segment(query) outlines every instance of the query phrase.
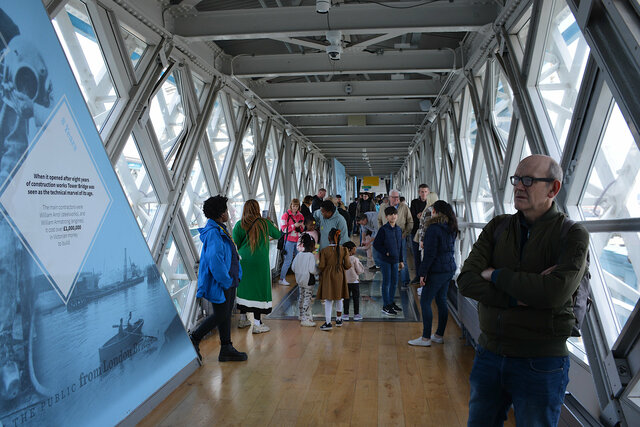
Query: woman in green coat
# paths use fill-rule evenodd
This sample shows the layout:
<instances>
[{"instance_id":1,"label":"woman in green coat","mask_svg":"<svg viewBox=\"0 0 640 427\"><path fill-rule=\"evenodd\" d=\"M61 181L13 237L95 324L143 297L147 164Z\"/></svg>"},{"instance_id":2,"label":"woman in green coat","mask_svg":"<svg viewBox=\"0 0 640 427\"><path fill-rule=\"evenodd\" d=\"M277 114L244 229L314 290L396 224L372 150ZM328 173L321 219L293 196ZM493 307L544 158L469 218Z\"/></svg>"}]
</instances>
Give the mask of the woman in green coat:
<instances>
[{"instance_id":1,"label":"woman in green coat","mask_svg":"<svg viewBox=\"0 0 640 427\"><path fill-rule=\"evenodd\" d=\"M252 331L255 334L266 332L270 330L268 326L261 322L261 315L270 313L272 309L271 274L269 255L269 238L278 239L281 234L275 225L270 221L261 217L259 204L256 200L250 199L245 203L241 220L235 224L233 231L233 239L238 249L243 276L237 291L236 301L241 317L238 327L242 328L250 326L251 322L247 318L246 313L254 313L254 323Z\"/></svg>"}]
</instances>

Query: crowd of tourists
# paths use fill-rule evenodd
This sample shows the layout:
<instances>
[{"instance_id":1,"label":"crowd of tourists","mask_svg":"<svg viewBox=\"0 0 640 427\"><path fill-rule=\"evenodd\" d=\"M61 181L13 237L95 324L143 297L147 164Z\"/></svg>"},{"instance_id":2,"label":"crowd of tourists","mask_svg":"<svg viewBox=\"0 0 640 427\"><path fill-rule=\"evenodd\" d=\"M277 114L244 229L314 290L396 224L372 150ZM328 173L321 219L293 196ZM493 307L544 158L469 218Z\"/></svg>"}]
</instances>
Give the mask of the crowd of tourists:
<instances>
[{"instance_id":1,"label":"crowd of tourists","mask_svg":"<svg viewBox=\"0 0 640 427\"><path fill-rule=\"evenodd\" d=\"M234 349L230 339L230 321L234 303L240 314L239 328L251 326L255 334L270 331L261 318L272 310L269 239L280 239L283 261L278 284L288 286L287 273L291 268L299 289L299 319L302 326L315 327L311 306L314 294L324 305L324 321L320 329L326 331L333 329L332 315L335 306L335 327L350 319L350 305L354 311L353 321L361 321L359 281L365 269L356 253L358 246L367 252L366 263L370 270L381 270L382 314L389 317L397 316L402 309L396 302L396 285L405 286L412 282L418 286L423 326L421 336L408 342L411 346L428 347L434 343L443 344L448 315L447 291L457 269L455 244L460 232L453 208L423 184L418 187L418 197L408 204L396 189L384 196L362 193L346 207L339 196L328 197L324 188L315 195L292 200L281 218L281 228L262 217L257 200L249 200L244 205L242 217L229 233L227 199L219 195L206 200L202 208L209 222L200 231L202 246L197 295L211 302L214 311L189 334L200 359L199 342L212 328L218 327L221 343L219 361L247 361L247 354ZM579 330L580 304L574 295L588 283L587 255L589 238L585 228L568 219L557 208L555 200L562 184L562 169L550 156L534 155L522 160L511 177L517 214L496 216L482 231L457 278L460 294L479 301L480 335L470 381L469 425L501 425L509 408L513 404L517 423L532 421L532 425L556 425L569 375L566 339ZM411 248L416 274L412 281L407 266L407 248ZM431 305L434 299L438 310L437 330L432 334L433 315ZM548 325L553 325L554 333L547 333Z\"/></svg>"}]
</instances>

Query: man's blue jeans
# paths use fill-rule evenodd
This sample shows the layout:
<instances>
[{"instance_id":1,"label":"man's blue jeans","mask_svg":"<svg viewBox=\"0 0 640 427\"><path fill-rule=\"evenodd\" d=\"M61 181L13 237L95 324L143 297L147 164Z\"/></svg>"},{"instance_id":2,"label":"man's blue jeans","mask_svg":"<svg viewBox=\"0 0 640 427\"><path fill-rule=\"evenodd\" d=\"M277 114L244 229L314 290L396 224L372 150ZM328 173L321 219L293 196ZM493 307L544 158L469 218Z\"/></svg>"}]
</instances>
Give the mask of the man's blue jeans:
<instances>
[{"instance_id":1,"label":"man's blue jeans","mask_svg":"<svg viewBox=\"0 0 640 427\"><path fill-rule=\"evenodd\" d=\"M394 300L398 278L398 263L389 263L379 259L379 263L381 270L383 278L382 279L382 292L383 306L385 307L394 302Z\"/></svg>"},{"instance_id":2,"label":"man's blue jeans","mask_svg":"<svg viewBox=\"0 0 640 427\"><path fill-rule=\"evenodd\" d=\"M435 297L438 310L438 326L435 334L443 337L448 318L447 293L448 286L454 272L447 272L445 273L432 273L428 274L425 285L423 288L420 299L420 304L422 313L423 325L423 330L422 337L429 339L431 335L433 316L431 304Z\"/></svg>"},{"instance_id":3,"label":"man's blue jeans","mask_svg":"<svg viewBox=\"0 0 640 427\"><path fill-rule=\"evenodd\" d=\"M560 357L518 358L500 356L478 345L470 378L471 394L470 398L468 426L503 426L509 408L513 403L517 426L557 426L567 385L570 362L568 356Z\"/></svg>"},{"instance_id":4,"label":"man's blue jeans","mask_svg":"<svg viewBox=\"0 0 640 427\"><path fill-rule=\"evenodd\" d=\"M419 243L415 242L412 239L412 249L415 267L415 277L419 277L419 268L421 261L421 255L420 250Z\"/></svg>"},{"instance_id":5,"label":"man's blue jeans","mask_svg":"<svg viewBox=\"0 0 640 427\"><path fill-rule=\"evenodd\" d=\"M404 265L403 269L400 274L400 277L404 285L409 284L410 280L410 278L407 259L407 255L408 239L411 236L402 239L402 249Z\"/></svg>"},{"instance_id":6,"label":"man's blue jeans","mask_svg":"<svg viewBox=\"0 0 640 427\"><path fill-rule=\"evenodd\" d=\"M284 257L283 263L280 275L280 279L284 280L289 269L292 263L295 256L298 253L297 248L297 243L292 241L285 241L285 249L286 253Z\"/></svg>"}]
</instances>

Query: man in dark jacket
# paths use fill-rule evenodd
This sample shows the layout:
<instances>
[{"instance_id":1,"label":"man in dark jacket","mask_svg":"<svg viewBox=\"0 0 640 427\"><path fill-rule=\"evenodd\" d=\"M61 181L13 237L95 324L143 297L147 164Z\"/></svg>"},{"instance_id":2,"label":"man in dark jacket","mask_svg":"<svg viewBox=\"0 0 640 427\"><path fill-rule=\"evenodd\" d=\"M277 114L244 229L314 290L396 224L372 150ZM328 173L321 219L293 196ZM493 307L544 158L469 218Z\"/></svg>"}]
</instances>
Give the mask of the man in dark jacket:
<instances>
[{"instance_id":1,"label":"man in dark jacket","mask_svg":"<svg viewBox=\"0 0 640 427\"><path fill-rule=\"evenodd\" d=\"M506 417L507 411L513 403L516 419L534 425L557 425L568 381L569 361L566 342L575 324L572 303L572 296L585 272L589 238L588 232L580 224L574 224L561 242L560 239L562 226L565 217L558 209L554 200L561 188L562 169L550 156L532 155L521 161L511 179L514 189L515 215L502 215L495 218L484 228L465 263L458 278L459 289L463 295L477 300L481 332L470 380L471 391L468 426L498 425Z\"/></svg>"},{"instance_id":2,"label":"man in dark jacket","mask_svg":"<svg viewBox=\"0 0 640 427\"><path fill-rule=\"evenodd\" d=\"M352 222L351 227L353 231L353 234L358 234L358 229L356 221L357 200L356 202L355 200L350 203L348 207L348 212L351 219L352 217Z\"/></svg>"},{"instance_id":3,"label":"man in dark jacket","mask_svg":"<svg viewBox=\"0 0 640 427\"><path fill-rule=\"evenodd\" d=\"M313 213L320 208L324 199L326 195L326 189L322 188L321 187L318 191L317 195L314 196L313 199L311 207L311 212Z\"/></svg>"}]
</instances>

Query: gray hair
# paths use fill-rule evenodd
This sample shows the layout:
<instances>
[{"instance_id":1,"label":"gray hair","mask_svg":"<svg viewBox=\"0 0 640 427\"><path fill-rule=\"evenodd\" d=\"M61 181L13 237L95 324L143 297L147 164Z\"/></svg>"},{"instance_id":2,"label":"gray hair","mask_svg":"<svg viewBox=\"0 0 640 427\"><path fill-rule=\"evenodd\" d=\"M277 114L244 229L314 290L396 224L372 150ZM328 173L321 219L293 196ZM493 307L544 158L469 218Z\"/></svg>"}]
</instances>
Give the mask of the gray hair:
<instances>
[{"instance_id":1,"label":"gray hair","mask_svg":"<svg viewBox=\"0 0 640 427\"><path fill-rule=\"evenodd\" d=\"M396 195L400 196L400 191L396 189L391 189L389 192L389 196L393 195L391 194L393 193L398 194Z\"/></svg>"},{"instance_id":2,"label":"gray hair","mask_svg":"<svg viewBox=\"0 0 640 427\"><path fill-rule=\"evenodd\" d=\"M563 173L562 169L558 163L552 158L550 158L549 165L548 173L549 177L559 181L561 184L563 181Z\"/></svg>"}]
</instances>

